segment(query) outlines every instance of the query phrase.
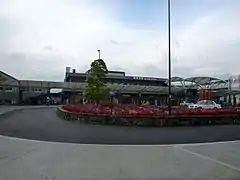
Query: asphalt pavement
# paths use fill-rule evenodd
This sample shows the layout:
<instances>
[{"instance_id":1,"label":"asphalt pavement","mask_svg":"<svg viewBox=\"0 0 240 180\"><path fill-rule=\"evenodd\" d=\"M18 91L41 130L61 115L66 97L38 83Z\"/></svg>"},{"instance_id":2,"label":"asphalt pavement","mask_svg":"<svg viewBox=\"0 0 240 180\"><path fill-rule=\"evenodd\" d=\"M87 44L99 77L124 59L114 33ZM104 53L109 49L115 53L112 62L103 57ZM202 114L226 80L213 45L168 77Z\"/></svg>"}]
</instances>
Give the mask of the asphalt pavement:
<instances>
[{"instance_id":1,"label":"asphalt pavement","mask_svg":"<svg viewBox=\"0 0 240 180\"><path fill-rule=\"evenodd\" d=\"M146 144L163 144L199 142L207 142L217 140L235 140L239 138L239 126L218 126L196 127L156 128L123 127L115 126L89 125L69 122L61 120L56 116L56 108L52 108L48 107L43 109L34 109L18 110L0 117L0 151L0 179L9 180L21 179L22 180L28 180L32 179L37 180L106 180L146 180L184 180L188 179L195 180L240 180L240 141L206 143L200 144L156 145L143 145ZM84 145L79 143L97 143ZM133 145L120 145L122 144L131 144ZM143 144L136 146L134 144ZM110 144L105 145L100 143Z\"/></svg>"},{"instance_id":2,"label":"asphalt pavement","mask_svg":"<svg viewBox=\"0 0 240 180\"><path fill-rule=\"evenodd\" d=\"M21 138L45 141L62 142L88 144L130 144L134 145L167 144L174 144L197 143L223 141L240 140L240 125L214 126L186 127L127 127L106 125L88 124L83 124L76 122L65 121L58 118L56 114L56 108L46 108L42 109L36 108L38 109L33 109L19 110L2 117L0 115L0 134L2 135Z\"/></svg>"}]
</instances>

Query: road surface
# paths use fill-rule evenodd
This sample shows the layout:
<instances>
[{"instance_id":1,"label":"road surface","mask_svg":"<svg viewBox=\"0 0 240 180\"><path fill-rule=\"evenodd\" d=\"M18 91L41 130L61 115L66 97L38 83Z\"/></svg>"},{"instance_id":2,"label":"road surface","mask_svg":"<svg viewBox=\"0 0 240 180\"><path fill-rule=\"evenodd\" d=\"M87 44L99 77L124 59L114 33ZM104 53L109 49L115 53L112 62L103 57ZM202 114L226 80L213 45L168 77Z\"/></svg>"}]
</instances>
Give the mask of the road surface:
<instances>
[{"instance_id":1,"label":"road surface","mask_svg":"<svg viewBox=\"0 0 240 180\"><path fill-rule=\"evenodd\" d=\"M20 110L0 117L0 134L7 135L11 135L12 137L4 136L0 135L0 179L9 180L21 179L48 180L125 180L162 180L184 180L188 179L195 180L210 180L214 179L225 180L240 180L240 141L223 142L219 143L164 145L120 145L123 144L161 144L200 141L206 141L234 139L239 138L239 126L233 126L186 128L142 128L92 125L86 125L68 122L58 119L53 108L48 109ZM27 140L14 137L21 137L37 140ZM83 143L98 143L90 145L78 144ZM100 145L100 143L111 144L115 145Z\"/></svg>"},{"instance_id":2,"label":"road surface","mask_svg":"<svg viewBox=\"0 0 240 180\"><path fill-rule=\"evenodd\" d=\"M73 143L92 144L140 144L144 145L149 144L175 144L209 142L221 141L240 140L240 125L216 126L188 127L163 127L165 128L157 127L127 127L104 125L81 124L77 122L70 122L59 119L56 113L56 108L47 108L42 109L29 109L17 111L1 118L0 121L0 134L2 135L36 140Z\"/></svg>"}]
</instances>

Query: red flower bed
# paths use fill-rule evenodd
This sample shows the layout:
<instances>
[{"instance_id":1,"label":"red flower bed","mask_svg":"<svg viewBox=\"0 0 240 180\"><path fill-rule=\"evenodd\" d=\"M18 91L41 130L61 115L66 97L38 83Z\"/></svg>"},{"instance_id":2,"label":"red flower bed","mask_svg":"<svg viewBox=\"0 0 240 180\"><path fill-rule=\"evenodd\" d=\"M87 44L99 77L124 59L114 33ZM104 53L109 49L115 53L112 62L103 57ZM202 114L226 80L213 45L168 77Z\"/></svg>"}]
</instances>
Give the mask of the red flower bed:
<instances>
[{"instance_id":1,"label":"red flower bed","mask_svg":"<svg viewBox=\"0 0 240 180\"><path fill-rule=\"evenodd\" d=\"M206 115L229 115L240 114L240 110L239 112L236 108L226 108L224 109L178 109L174 111L173 110L173 115L178 116L192 116L197 115L195 116Z\"/></svg>"},{"instance_id":2,"label":"red flower bed","mask_svg":"<svg viewBox=\"0 0 240 180\"><path fill-rule=\"evenodd\" d=\"M67 111L79 113L83 114L102 115L111 115L111 111L113 115L132 117L159 117L163 118L168 114L167 109L166 107L149 106L145 106L129 105L116 104L112 106L108 104L98 104L100 105L92 104L79 104L77 105L69 105L63 106L63 109L67 110ZM240 114L240 109L235 108L213 109L191 109L179 107L174 107L172 110L172 115L175 116L191 116L212 115L231 115Z\"/></svg>"},{"instance_id":3,"label":"red flower bed","mask_svg":"<svg viewBox=\"0 0 240 180\"><path fill-rule=\"evenodd\" d=\"M63 109L67 110L67 111L86 114L92 114L107 115L111 114L111 110L112 108L112 113L113 115L130 116L155 116L159 115L163 116L164 112L164 111L157 107L151 106L146 106L126 105L113 105L112 107L108 105L104 105L100 104L101 105L91 104L79 104L77 105L69 105L63 106Z\"/></svg>"}]
</instances>

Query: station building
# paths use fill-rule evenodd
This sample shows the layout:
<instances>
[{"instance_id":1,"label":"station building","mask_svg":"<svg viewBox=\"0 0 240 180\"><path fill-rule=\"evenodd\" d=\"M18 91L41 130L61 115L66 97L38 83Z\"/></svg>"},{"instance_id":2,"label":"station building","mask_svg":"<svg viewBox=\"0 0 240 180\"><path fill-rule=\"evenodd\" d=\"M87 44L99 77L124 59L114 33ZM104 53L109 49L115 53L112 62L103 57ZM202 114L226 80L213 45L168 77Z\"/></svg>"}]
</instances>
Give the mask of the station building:
<instances>
[{"instance_id":1,"label":"station building","mask_svg":"<svg viewBox=\"0 0 240 180\"><path fill-rule=\"evenodd\" d=\"M87 74L82 72L76 72L76 70L66 66L64 81L60 82L24 80L18 79L4 72L0 71L0 104L20 104L23 102L35 102L35 104L39 104L44 103L44 99L48 96L57 99L59 103L67 104L71 103L71 104L83 102L83 93ZM128 103L139 104L146 103L152 105L168 105L168 79L166 78L153 77L133 76L126 75L125 72L117 71L109 71L104 80L110 90L114 94L113 97L114 101L121 103ZM205 98L214 100L217 102L222 101L229 102L236 105L240 103L240 76L234 76L226 80L210 77L193 77L184 79L180 77L172 77L171 82L171 89L172 105L179 105L180 101L185 100L192 102L196 102L198 99ZM55 89L63 89L59 94L51 94L50 90Z\"/></svg>"},{"instance_id":2,"label":"station building","mask_svg":"<svg viewBox=\"0 0 240 180\"><path fill-rule=\"evenodd\" d=\"M114 92L114 97L118 103L131 103L138 104L146 102L151 105L164 105L168 104L168 78L147 77L129 76L124 73L126 72L116 71L109 71L105 79L105 80L110 90ZM211 88L211 94L208 99L212 99L216 101L222 100L227 101L226 93L228 92L228 80L221 80L217 78L207 77L193 77L184 79L179 77L173 77L171 82L172 102L174 105L178 105L182 100L186 100L192 102L196 102L199 98L203 92L209 93ZM75 82L84 83L86 79L87 73L78 73L74 68L71 72L71 67L67 67L64 82ZM70 102L77 103L83 101L83 92L80 90L76 90L74 91L69 89L68 91L64 91Z\"/></svg>"}]
</instances>

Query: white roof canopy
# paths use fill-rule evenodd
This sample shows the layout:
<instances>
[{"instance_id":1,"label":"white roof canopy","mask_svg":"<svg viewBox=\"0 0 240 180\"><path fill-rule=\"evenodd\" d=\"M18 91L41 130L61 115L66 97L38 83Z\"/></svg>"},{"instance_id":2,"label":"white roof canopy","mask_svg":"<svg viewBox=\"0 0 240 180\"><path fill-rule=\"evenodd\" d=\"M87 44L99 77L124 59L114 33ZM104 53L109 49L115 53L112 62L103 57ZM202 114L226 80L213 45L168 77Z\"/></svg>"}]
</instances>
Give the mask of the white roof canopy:
<instances>
[{"instance_id":1,"label":"white roof canopy","mask_svg":"<svg viewBox=\"0 0 240 180\"><path fill-rule=\"evenodd\" d=\"M194 87L198 89L209 89L207 88L215 89L219 89L228 88L228 81L222 80L217 78L209 77L193 77L182 79L184 78L178 77L173 77L172 80L171 84L174 86L182 87L185 88Z\"/></svg>"}]
</instances>

